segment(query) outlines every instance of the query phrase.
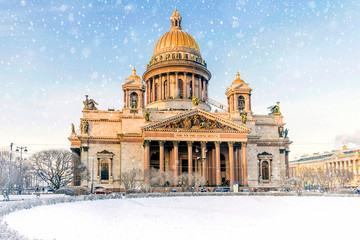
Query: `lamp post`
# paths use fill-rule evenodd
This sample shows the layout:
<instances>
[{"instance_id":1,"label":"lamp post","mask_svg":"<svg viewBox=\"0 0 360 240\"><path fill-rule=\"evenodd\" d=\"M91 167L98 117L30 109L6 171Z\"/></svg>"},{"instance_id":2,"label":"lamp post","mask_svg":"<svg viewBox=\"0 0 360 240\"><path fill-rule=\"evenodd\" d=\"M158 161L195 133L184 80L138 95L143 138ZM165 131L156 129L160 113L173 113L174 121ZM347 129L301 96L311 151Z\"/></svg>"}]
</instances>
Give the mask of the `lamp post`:
<instances>
[{"instance_id":1,"label":"lamp post","mask_svg":"<svg viewBox=\"0 0 360 240\"><path fill-rule=\"evenodd\" d=\"M28 151L26 146L19 146L21 147L17 147L16 152L20 152L20 179L19 190L19 194L23 193L22 192L23 183L22 174L22 155L23 151L26 153Z\"/></svg>"}]
</instances>

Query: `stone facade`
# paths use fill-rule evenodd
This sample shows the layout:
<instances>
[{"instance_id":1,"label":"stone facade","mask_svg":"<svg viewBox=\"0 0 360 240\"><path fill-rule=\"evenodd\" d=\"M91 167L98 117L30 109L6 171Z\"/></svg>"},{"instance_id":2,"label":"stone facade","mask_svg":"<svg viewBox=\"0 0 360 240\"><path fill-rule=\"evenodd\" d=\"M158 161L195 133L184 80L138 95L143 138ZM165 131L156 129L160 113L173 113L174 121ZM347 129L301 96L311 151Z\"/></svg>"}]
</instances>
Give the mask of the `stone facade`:
<instances>
[{"instance_id":1,"label":"stone facade","mask_svg":"<svg viewBox=\"0 0 360 240\"><path fill-rule=\"evenodd\" d=\"M72 132L69 138L72 144L72 150L80 154L82 163L86 165L92 174L90 180L81 180L80 185L91 186L92 181L95 185L117 190L122 187L120 179L123 173L133 169L139 169L146 172L154 168L164 171L169 171L178 177L182 172L202 174L208 186L228 186L237 181L242 187L277 188L288 175L288 156L290 141L285 130L279 104L270 107L270 115L254 115L251 109L251 87L241 79L239 74L226 91L228 106L223 105L209 98L208 86L212 77L206 63L202 58L196 41L187 33L181 29L181 16L176 10L171 18L171 30L162 36L154 48L153 55L142 78L136 75L136 70L128 77L123 85L124 97L124 106L121 111L99 110L95 107L95 101L86 97L79 133ZM211 112L211 105L217 107L219 111Z\"/></svg>"}]
</instances>

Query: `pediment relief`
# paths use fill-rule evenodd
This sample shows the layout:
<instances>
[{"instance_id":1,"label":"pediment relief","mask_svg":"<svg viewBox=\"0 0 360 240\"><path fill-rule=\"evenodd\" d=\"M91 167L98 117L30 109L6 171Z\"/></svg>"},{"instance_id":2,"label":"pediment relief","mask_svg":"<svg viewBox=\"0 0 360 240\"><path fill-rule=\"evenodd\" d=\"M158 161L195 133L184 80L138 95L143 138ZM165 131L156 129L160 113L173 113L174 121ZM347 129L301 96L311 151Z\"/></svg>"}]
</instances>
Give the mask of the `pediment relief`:
<instances>
[{"instance_id":1,"label":"pediment relief","mask_svg":"<svg viewBox=\"0 0 360 240\"><path fill-rule=\"evenodd\" d=\"M143 127L144 130L153 130L176 131L198 131L202 132L206 131L217 132L234 132L249 133L251 130L238 124L221 118L211 113L201 110L196 110L191 112L172 117L168 119L158 123L148 125Z\"/></svg>"},{"instance_id":2,"label":"pediment relief","mask_svg":"<svg viewBox=\"0 0 360 240\"><path fill-rule=\"evenodd\" d=\"M229 126L223 124L215 120L212 120L201 115L197 114L197 115L188 116L188 117L171 122L160 128L165 129L173 129L194 130L210 130L229 131L235 131L237 130Z\"/></svg>"}]
</instances>

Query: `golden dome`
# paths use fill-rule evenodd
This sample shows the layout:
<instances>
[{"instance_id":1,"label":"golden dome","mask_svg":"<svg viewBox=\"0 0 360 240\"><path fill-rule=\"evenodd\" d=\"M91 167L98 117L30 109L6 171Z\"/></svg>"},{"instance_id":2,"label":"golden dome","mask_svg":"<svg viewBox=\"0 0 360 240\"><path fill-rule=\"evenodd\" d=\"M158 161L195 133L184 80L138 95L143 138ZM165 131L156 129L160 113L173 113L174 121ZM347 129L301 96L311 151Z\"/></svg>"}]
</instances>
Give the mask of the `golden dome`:
<instances>
[{"instance_id":1,"label":"golden dome","mask_svg":"<svg viewBox=\"0 0 360 240\"><path fill-rule=\"evenodd\" d=\"M241 78L240 80L240 75L238 70L237 73L237 78L232 82L231 87L235 87L241 84L245 83Z\"/></svg>"},{"instance_id":2,"label":"golden dome","mask_svg":"<svg viewBox=\"0 0 360 240\"><path fill-rule=\"evenodd\" d=\"M171 30L164 34L157 42L154 48L153 55L154 56L158 53L163 50L169 49L170 50L175 47L186 47L191 48L195 50L200 54L200 50L198 45L194 38L188 33L186 32L181 29L181 19L182 21L181 15L177 12L176 8L175 11L172 15L170 19L171 21Z\"/></svg>"}]
</instances>

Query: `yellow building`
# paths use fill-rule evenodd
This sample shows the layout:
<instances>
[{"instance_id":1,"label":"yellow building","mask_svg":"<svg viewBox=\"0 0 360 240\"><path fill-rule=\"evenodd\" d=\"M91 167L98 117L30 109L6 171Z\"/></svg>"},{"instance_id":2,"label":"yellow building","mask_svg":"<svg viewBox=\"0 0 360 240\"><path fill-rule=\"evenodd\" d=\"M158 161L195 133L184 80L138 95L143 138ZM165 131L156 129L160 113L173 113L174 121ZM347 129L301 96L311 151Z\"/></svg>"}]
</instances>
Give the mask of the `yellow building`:
<instances>
[{"instance_id":1,"label":"yellow building","mask_svg":"<svg viewBox=\"0 0 360 240\"><path fill-rule=\"evenodd\" d=\"M351 186L358 186L360 183L359 169L360 159L360 148L353 149L349 149L345 146L343 146L342 150L334 150L330 152L325 152L321 154L315 153L312 155L304 155L300 158L294 161L290 161L289 165L290 169L290 177L301 177L310 172L317 173L315 172L330 173L334 173L339 170L349 170L354 174L354 178L346 185Z\"/></svg>"}]
</instances>

